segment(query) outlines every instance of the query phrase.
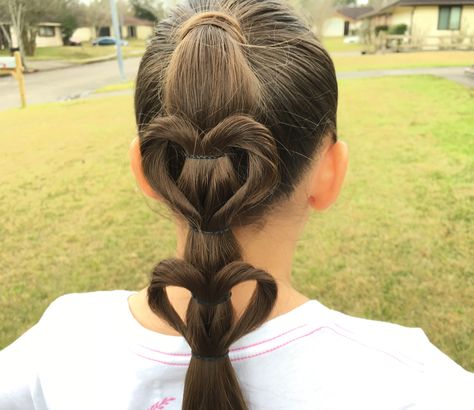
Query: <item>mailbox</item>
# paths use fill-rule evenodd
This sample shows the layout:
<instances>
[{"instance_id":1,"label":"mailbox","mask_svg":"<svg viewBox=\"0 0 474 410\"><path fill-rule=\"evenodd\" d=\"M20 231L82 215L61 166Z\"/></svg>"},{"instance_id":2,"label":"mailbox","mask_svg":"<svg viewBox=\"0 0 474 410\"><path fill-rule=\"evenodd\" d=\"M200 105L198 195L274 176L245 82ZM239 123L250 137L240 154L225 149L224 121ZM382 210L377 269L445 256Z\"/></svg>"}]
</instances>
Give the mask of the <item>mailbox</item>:
<instances>
[{"instance_id":1,"label":"mailbox","mask_svg":"<svg viewBox=\"0 0 474 410\"><path fill-rule=\"evenodd\" d=\"M2 72L9 73L17 80L19 87L22 108L26 107L25 85L24 81L22 60L19 51L14 51L14 57L0 57L0 73Z\"/></svg>"},{"instance_id":2,"label":"mailbox","mask_svg":"<svg viewBox=\"0 0 474 410\"><path fill-rule=\"evenodd\" d=\"M0 57L0 69L15 69L16 67L15 57Z\"/></svg>"}]
</instances>

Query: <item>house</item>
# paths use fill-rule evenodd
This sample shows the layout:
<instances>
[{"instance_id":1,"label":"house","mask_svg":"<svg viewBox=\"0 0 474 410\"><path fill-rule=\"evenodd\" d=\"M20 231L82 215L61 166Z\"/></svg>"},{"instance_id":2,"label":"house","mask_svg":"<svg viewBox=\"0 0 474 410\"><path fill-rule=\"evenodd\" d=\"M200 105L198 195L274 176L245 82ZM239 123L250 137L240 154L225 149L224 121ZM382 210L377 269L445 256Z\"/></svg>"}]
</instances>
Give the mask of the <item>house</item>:
<instances>
[{"instance_id":1,"label":"house","mask_svg":"<svg viewBox=\"0 0 474 410\"><path fill-rule=\"evenodd\" d=\"M323 37L339 37L357 34L358 29L361 23L358 19L361 15L367 14L368 12L373 11L373 8L369 6L362 6L358 7L354 6L348 6L346 7L339 7L335 9L332 16L325 21L323 29Z\"/></svg>"},{"instance_id":2,"label":"house","mask_svg":"<svg viewBox=\"0 0 474 410\"><path fill-rule=\"evenodd\" d=\"M121 20L121 36L125 39L148 39L153 33L154 23L150 21L130 16L125 16L119 20ZM85 42L90 41L97 37L110 36L114 36L114 31L111 25L95 27L80 27L76 29L70 39L77 42Z\"/></svg>"},{"instance_id":3,"label":"house","mask_svg":"<svg viewBox=\"0 0 474 410\"><path fill-rule=\"evenodd\" d=\"M141 39L145 40L152 36L155 24L155 23L148 20L141 19L131 16L124 16L122 23L122 37L127 39L134 38Z\"/></svg>"},{"instance_id":4,"label":"house","mask_svg":"<svg viewBox=\"0 0 474 410\"><path fill-rule=\"evenodd\" d=\"M378 26L384 25L391 26L401 24L406 24L408 28L406 34L427 48L431 48L440 46L444 40L448 40L454 36L474 36L474 0L397 0L375 11L370 12L359 17L362 20L366 21L370 29L373 30Z\"/></svg>"},{"instance_id":5,"label":"house","mask_svg":"<svg viewBox=\"0 0 474 410\"><path fill-rule=\"evenodd\" d=\"M63 45L61 30L61 24L52 22L47 22L38 24L38 31L36 37L36 47L40 47L61 46Z\"/></svg>"},{"instance_id":6,"label":"house","mask_svg":"<svg viewBox=\"0 0 474 410\"><path fill-rule=\"evenodd\" d=\"M61 24L53 22L43 22L38 24L38 28L36 38L36 47L62 46L63 44L61 30ZM0 23L3 27L0 31L0 48L6 48L12 45L17 47L17 39L15 33L11 24L5 23ZM8 34L9 38L6 38Z\"/></svg>"}]
</instances>

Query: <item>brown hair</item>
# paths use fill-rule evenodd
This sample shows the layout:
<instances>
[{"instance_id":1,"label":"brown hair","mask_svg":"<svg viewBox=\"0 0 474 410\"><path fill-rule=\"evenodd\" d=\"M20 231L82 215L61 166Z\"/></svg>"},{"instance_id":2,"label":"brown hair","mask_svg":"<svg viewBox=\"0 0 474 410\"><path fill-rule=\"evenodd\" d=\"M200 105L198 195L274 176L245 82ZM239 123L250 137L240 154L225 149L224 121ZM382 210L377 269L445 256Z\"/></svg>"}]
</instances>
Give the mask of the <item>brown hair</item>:
<instances>
[{"instance_id":1,"label":"brown hair","mask_svg":"<svg viewBox=\"0 0 474 410\"><path fill-rule=\"evenodd\" d=\"M189 0L175 8L167 19L160 22L141 62L136 83L135 105L143 172L149 183L180 220L186 221L189 226L183 259L169 259L161 262L153 269L148 295L150 308L185 337L193 352L185 380L183 406L184 410L248 409L227 353L231 344L263 323L271 312L277 297L277 284L270 274L242 261L240 247L233 232L235 227L260 223L266 211L280 199L289 196L327 135L336 140L337 83L333 64L328 54L305 22L283 2L274 0ZM222 301L235 285L253 279L257 285L245 312L237 319L230 299ZM178 286L188 289L194 297L189 300L185 324L169 302L165 286ZM215 356L217 360L205 360L209 356Z\"/></svg>"}]
</instances>

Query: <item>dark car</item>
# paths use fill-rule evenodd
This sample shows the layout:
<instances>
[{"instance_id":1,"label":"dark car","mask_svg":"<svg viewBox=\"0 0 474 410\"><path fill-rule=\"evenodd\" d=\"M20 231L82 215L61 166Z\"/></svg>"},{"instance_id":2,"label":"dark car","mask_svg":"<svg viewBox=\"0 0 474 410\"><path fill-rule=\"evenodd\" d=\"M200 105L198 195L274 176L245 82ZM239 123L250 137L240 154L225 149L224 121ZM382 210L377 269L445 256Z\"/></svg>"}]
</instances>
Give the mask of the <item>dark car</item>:
<instances>
[{"instance_id":1,"label":"dark car","mask_svg":"<svg viewBox=\"0 0 474 410\"><path fill-rule=\"evenodd\" d=\"M92 45L94 46L98 45L101 46L116 45L116 39L113 37L99 37L92 41ZM128 42L125 40L120 40L120 44L124 46L128 45Z\"/></svg>"}]
</instances>

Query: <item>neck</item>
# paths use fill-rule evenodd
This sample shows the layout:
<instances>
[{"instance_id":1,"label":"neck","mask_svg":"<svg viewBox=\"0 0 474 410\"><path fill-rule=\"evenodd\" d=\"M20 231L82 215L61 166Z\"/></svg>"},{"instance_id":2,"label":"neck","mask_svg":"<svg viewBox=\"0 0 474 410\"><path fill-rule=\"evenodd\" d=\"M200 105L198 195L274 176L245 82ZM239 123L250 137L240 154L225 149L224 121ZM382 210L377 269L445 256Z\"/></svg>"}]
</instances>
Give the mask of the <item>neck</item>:
<instances>
[{"instance_id":1,"label":"neck","mask_svg":"<svg viewBox=\"0 0 474 410\"><path fill-rule=\"evenodd\" d=\"M267 223L260 229L252 228L236 229L234 232L241 247L242 253L242 260L271 274L277 283L278 287L278 294L277 305L293 304L295 300L301 300L302 297L306 298L292 287L292 262L298 238L304 225L301 220L278 218L273 218L271 222ZM232 302L237 312L244 312L255 286L254 281L239 284L232 289ZM176 257L183 258L186 235L186 228L181 224L177 224L177 242ZM187 290L175 288L173 295L181 300L189 299L190 294Z\"/></svg>"},{"instance_id":2,"label":"neck","mask_svg":"<svg viewBox=\"0 0 474 410\"><path fill-rule=\"evenodd\" d=\"M290 220L282 218L278 218L267 224L261 229L239 229L234 232L241 246L242 252L242 260L264 270L273 276L278 286L278 295L273 309L267 320L271 319L292 310L310 299L296 290L291 285L292 260L298 238L302 230L304 218ZM164 334L179 335L174 329L154 314L148 306L147 297L147 287L129 299L129 305L133 315L145 327ZM255 283L244 282L232 288L232 304L238 318L244 312L255 288ZM185 321L186 311L191 295L188 290L178 287L169 286L166 290L169 300L181 318ZM182 258L186 235L186 228L177 223L177 242L176 257Z\"/></svg>"}]
</instances>

